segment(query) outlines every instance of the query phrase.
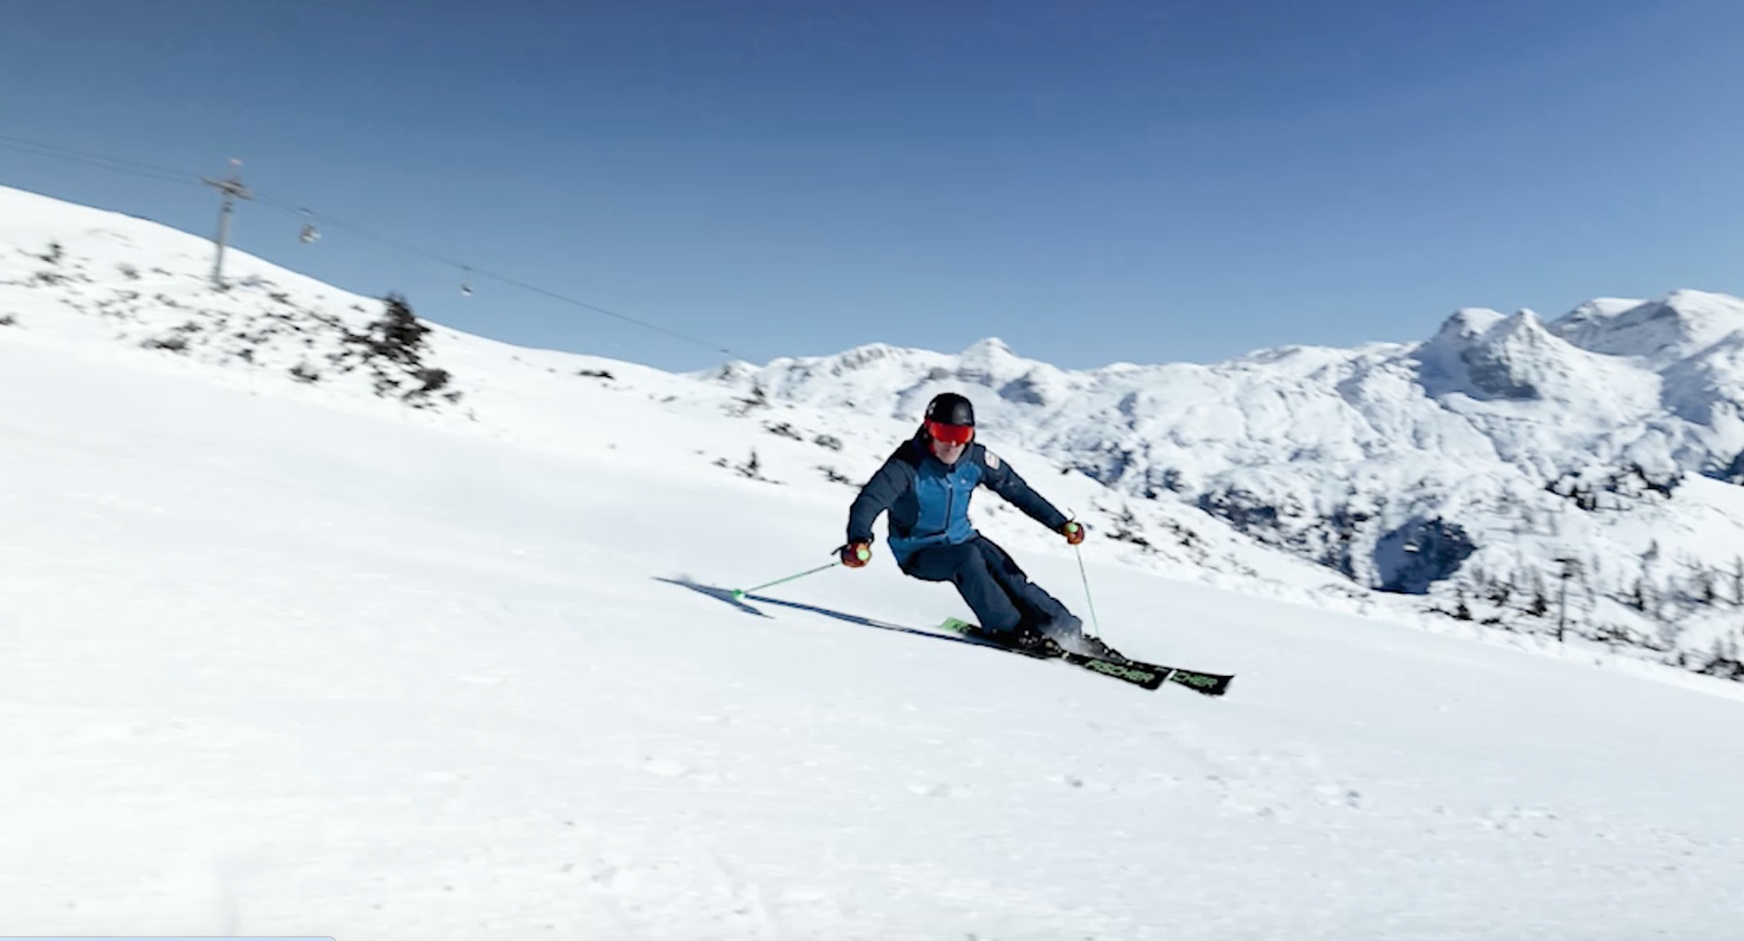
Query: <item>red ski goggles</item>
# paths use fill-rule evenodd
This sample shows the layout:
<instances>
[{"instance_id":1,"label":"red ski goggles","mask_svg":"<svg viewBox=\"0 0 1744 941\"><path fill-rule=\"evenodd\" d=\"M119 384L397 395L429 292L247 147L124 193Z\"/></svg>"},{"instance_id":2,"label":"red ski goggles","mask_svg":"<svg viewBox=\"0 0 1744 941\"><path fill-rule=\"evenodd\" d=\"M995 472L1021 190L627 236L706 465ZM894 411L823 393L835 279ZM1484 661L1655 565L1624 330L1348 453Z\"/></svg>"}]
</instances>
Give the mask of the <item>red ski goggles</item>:
<instances>
[{"instance_id":1,"label":"red ski goggles","mask_svg":"<svg viewBox=\"0 0 1744 941\"><path fill-rule=\"evenodd\" d=\"M974 426L956 425L932 421L927 421L925 426L929 436L938 441L953 444L966 444L974 437Z\"/></svg>"}]
</instances>

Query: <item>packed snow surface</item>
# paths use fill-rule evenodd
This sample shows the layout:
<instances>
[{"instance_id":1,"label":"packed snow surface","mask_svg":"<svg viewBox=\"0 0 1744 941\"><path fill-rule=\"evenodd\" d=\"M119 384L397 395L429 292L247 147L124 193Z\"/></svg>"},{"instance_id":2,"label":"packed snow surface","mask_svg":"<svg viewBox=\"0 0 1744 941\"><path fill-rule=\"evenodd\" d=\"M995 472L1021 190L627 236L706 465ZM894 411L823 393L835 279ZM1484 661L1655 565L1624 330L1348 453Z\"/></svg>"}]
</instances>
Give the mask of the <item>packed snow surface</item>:
<instances>
[{"instance_id":1,"label":"packed snow surface","mask_svg":"<svg viewBox=\"0 0 1744 941\"><path fill-rule=\"evenodd\" d=\"M339 938L1630 939L1727 936L1744 908L1740 685L1568 648L1537 652L1328 610L1322 569L1249 541L1185 506L1163 519L1196 530L1169 547L1178 563L1112 538L1085 543L1086 572L1106 639L1139 658L1240 674L1227 698L1145 691L1061 665L858 623L860 618L923 627L968 613L949 588L903 579L881 551L861 572L836 568L734 602L725 593L825 563L860 481L913 423L819 405L759 402L737 391L610 360L522 350L437 328L422 355L453 374L443 393L419 397L411 380L384 388L365 337L381 305L236 257L238 284L222 296L198 284L198 253L155 226L12 194L69 231L62 266L159 266L157 290L183 304L169 324L236 318L221 337L208 325L180 350L140 345L160 334L158 305L115 318L0 268L0 926L7 934L332 935ZM1082 615L1087 609L1076 557L1057 537L982 495L977 522ZM1087 508L1106 491L1017 443L983 435L1047 497ZM108 257L76 235L108 227L135 244ZM277 309L284 335L226 345ZM390 357L390 379L426 368Z\"/></svg>"}]
</instances>

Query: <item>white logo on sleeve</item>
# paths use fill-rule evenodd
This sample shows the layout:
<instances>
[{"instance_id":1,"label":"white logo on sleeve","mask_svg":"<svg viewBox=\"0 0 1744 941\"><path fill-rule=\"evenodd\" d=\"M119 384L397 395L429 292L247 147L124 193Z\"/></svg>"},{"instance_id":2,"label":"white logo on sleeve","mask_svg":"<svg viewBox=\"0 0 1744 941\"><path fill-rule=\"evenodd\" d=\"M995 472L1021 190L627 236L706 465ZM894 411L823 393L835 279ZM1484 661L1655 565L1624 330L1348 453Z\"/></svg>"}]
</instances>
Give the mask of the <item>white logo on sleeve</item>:
<instances>
[{"instance_id":1,"label":"white logo on sleeve","mask_svg":"<svg viewBox=\"0 0 1744 941\"><path fill-rule=\"evenodd\" d=\"M988 467L992 469L998 469L1001 463L999 458L995 453L988 450L984 450L984 460Z\"/></svg>"}]
</instances>

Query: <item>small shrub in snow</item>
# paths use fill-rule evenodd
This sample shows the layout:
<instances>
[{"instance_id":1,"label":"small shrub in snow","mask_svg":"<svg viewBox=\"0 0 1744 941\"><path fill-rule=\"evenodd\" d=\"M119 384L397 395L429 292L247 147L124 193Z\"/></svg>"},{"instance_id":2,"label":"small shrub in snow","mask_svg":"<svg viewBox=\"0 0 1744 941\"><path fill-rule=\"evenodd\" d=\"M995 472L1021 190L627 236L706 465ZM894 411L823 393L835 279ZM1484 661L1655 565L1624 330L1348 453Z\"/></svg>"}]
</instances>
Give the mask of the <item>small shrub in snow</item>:
<instances>
[{"instance_id":1,"label":"small shrub in snow","mask_svg":"<svg viewBox=\"0 0 1744 941\"><path fill-rule=\"evenodd\" d=\"M447 370L436 368L428 368L414 372L414 377L421 382L420 387L407 394L407 398L421 397L440 390L446 386L452 376Z\"/></svg>"},{"instance_id":2,"label":"small shrub in snow","mask_svg":"<svg viewBox=\"0 0 1744 941\"><path fill-rule=\"evenodd\" d=\"M780 484L780 482L763 476L760 459L754 448L746 462L731 467L734 471L745 478L770 483Z\"/></svg>"},{"instance_id":3,"label":"small shrub in snow","mask_svg":"<svg viewBox=\"0 0 1744 941\"><path fill-rule=\"evenodd\" d=\"M803 441L803 436L788 423L783 422L765 425L765 430L773 434L790 438L797 441Z\"/></svg>"},{"instance_id":4,"label":"small shrub in snow","mask_svg":"<svg viewBox=\"0 0 1744 941\"><path fill-rule=\"evenodd\" d=\"M304 363L300 363L289 370L289 374L298 381L305 383L312 383L316 382L320 379L320 375L313 369Z\"/></svg>"},{"instance_id":5,"label":"small shrub in snow","mask_svg":"<svg viewBox=\"0 0 1744 941\"><path fill-rule=\"evenodd\" d=\"M1730 680L1744 680L1744 662L1741 658L1737 637L1729 636L1723 639L1716 639L1704 664L1697 671ZM1680 655L1680 661L1688 667L1687 656Z\"/></svg>"},{"instance_id":6,"label":"small shrub in snow","mask_svg":"<svg viewBox=\"0 0 1744 941\"><path fill-rule=\"evenodd\" d=\"M610 380L614 379L614 375L610 372L606 370L583 369L578 371L576 375L583 377L599 378L605 380Z\"/></svg>"},{"instance_id":7,"label":"small shrub in snow","mask_svg":"<svg viewBox=\"0 0 1744 941\"><path fill-rule=\"evenodd\" d=\"M1130 507L1123 505L1122 512L1115 520L1114 532L1107 534L1108 538L1131 543L1143 549L1155 551L1155 547L1140 532L1142 525Z\"/></svg>"},{"instance_id":8,"label":"small shrub in snow","mask_svg":"<svg viewBox=\"0 0 1744 941\"><path fill-rule=\"evenodd\" d=\"M118 271L126 278L131 281L139 280L140 274L136 267L127 263L118 264Z\"/></svg>"},{"instance_id":9,"label":"small shrub in snow","mask_svg":"<svg viewBox=\"0 0 1744 941\"><path fill-rule=\"evenodd\" d=\"M429 326L418 321L405 299L398 294L390 293L384 300L384 310L382 316L367 326L364 333L348 336L346 341L366 347L370 355L405 365L417 365L425 337L432 330Z\"/></svg>"},{"instance_id":10,"label":"small shrub in snow","mask_svg":"<svg viewBox=\"0 0 1744 941\"><path fill-rule=\"evenodd\" d=\"M325 357L340 374L347 374L361 368L373 377L373 392L382 397L396 396L416 408L431 407L431 394L447 389L452 377L447 370L426 366L422 358L427 351L425 339L433 330L431 326L418 320L402 296L391 293L384 298L382 316L366 325L361 332L352 332L336 321L332 324L344 331L340 348ZM451 403L459 400L460 392L446 391L439 397Z\"/></svg>"},{"instance_id":11,"label":"small shrub in snow","mask_svg":"<svg viewBox=\"0 0 1744 941\"><path fill-rule=\"evenodd\" d=\"M820 434L814 438L814 443L822 447L839 452L842 450L843 444L841 440L834 436L826 434Z\"/></svg>"},{"instance_id":12,"label":"small shrub in snow","mask_svg":"<svg viewBox=\"0 0 1744 941\"><path fill-rule=\"evenodd\" d=\"M158 349L178 353L185 353L188 347L186 337L178 334L173 334L167 337L149 338L140 345L147 349Z\"/></svg>"},{"instance_id":13,"label":"small shrub in snow","mask_svg":"<svg viewBox=\"0 0 1744 941\"><path fill-rule=\"evenodd\" d=\"M770 408L766 394L760 385L754 387L748 396L736 399L732 404L726 407L727 413L735 417L743 417L755 408Z\"/></svg>"}]
</instances>

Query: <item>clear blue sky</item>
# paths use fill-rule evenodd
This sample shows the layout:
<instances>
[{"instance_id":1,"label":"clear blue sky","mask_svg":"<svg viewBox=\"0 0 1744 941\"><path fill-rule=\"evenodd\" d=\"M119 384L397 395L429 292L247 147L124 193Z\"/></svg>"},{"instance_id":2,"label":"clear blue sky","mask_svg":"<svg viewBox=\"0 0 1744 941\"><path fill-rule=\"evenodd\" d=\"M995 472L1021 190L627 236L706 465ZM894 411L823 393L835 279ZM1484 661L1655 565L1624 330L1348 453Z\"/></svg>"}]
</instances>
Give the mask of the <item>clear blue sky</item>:
<instances>
[{"instance_id":1,"label":"clear blue sky","mask_svg":"<svg viewBox=\"0 0 1744 941\"><path fill-rule=\"evenodd\" d=\"M1530 307L1552 316L1594 295L1657 296L1681 287L1744 293L1744 12L1737 0L1319 0L1072 0L737 0L586 2L59 0L0 9L0 134L213 175L234 155L260 193L765 360L881 342L954 351L986 335L1063 366L1220 359L1263 346L1422 339L1457 306ZM253 204L239 213L235 239L242 248L362 293L405 292L421 316L512 342L592 352L683 370L717 363L723 355L482 279L473 298L459 297L459 271L330 229L317 246L298 246L295 215ZM142 215L203 234L213 227L213 193L0 148L0 183Z\"/></svg>"}]
</instances>

